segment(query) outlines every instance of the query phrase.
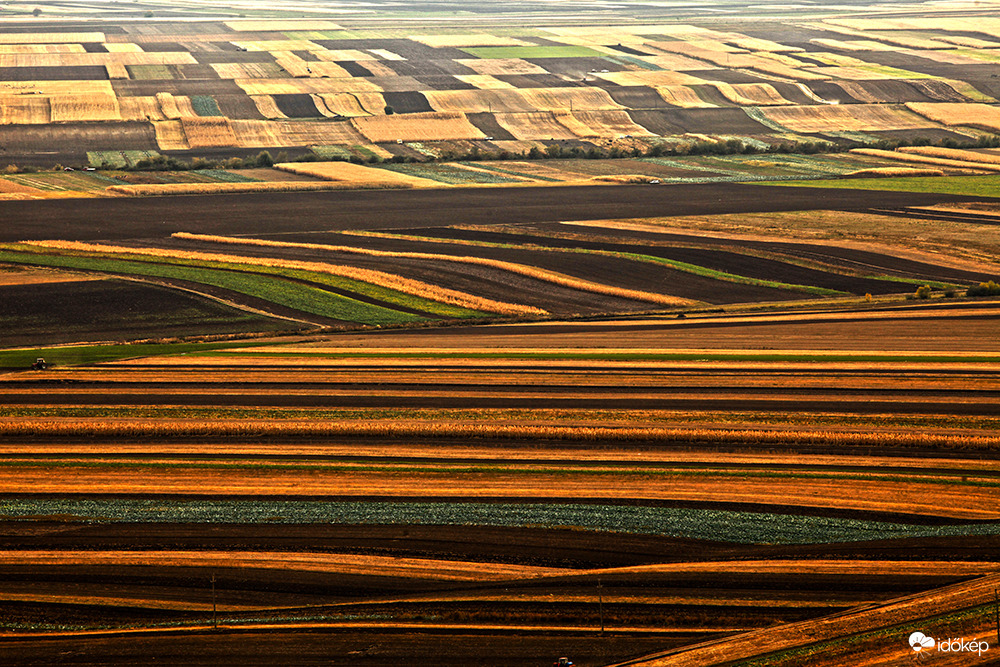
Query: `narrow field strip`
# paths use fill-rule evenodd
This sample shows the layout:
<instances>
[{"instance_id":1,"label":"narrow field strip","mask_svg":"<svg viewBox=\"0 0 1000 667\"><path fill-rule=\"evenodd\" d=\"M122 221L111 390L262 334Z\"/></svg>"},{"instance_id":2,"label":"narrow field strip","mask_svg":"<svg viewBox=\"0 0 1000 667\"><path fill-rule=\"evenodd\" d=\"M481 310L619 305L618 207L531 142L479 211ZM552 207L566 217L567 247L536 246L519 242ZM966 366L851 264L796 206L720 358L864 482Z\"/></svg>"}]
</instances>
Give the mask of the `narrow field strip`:
<instances>
[{"instance_id":1,"label":"narrow field strip","mask_svg":"<svg viewBox=\"0 0 1000 667\"><path fill-rule=\"evenodd\" d=\"M319 525L356 525L471 526L590 531L673 537L745 544L816 544L929 537L991 536L1000 534L1000 524L938 520L929 522L914 514L889 521L860 513L855 517L819 513L817 507L784 507L772 504L773 512L759 505L747 510L628 505L594 502L573 502L566 499L510 499L482 502L474 498L408 499L333 500L203 498L194 495L181 498L106 498L99 496L61 497L13 497L0 499L0 514L7 522L56 520L81 526L96 524L164 524ZM850 570L844 562L826 564L829 569ZM686 562L665 564L663 569L684 569ZM712 565L696 563L690 567L710 569ZM656 570L657 565L632 571Z\"/></svg>"},{"instance_id":2,"label":"narrow field strip","mask_svg":"<svg viewBox=\"0 0 1000 667\"><path fill-rule=\"evenodd\" d=\"M250 437L307 435L324 437L345 436L398 438L421 437L485 437L501 441L507 439L556 439L568 442L605 441L635 442L728 443L748 445L811 444L837 444L846 446L933 447L989 450L1000 446L1000 436L896 431L866 431L854 432L819 430L731 428L636 428L632 427L531 425L476 423L396 423L384 421L334 422L265 420L261 421L203 419L160 420L112 419L83 420L67 419L8 419L0 420L0 432L8 437L95 437L104 438L127 437Z\"/></svg>"},{"instance_id":3,"label":"narrow field strip","mask_svg":"<svg viewBox=\"0 0 1000 667\"><path fill-rule=\"evenodd\" d=\"M131 275L140 275L189 281L221 288L314 315L340 320L374 324L413 321L421 319L417 316L362 302L311 286L247 271L218 270L191 266L173 266L148 260L135 261L97 256L54 255L34 252L0 251L0 261L4 261L73 268Z\"/></svg>"},{"instance_id":4,"label":"narrow field strip","mask_svg":"<svg viewBox=\"0 0 1000 667\"><path fill-rule=\"evenodd\" d=\"M392 556L359 556L347 554L331 554L290 552L190 551L159 550L154 552L132 551L86 551L4 550L0 555L0 565L41 566L112 567L116 568L141 567L187 567L261 569L279 569L289 571L322 572L390 576L401 576L433 580L478 581L502 581L512 579L531 578L565 573L564 569L489 563L473 563Z\"/></svg>"},{"instance_id":5,"label":"narrow field strip","mask_svg":"<svg viewBox=\"0 0 1000 667\"><path fill-rule=\"evenodd\" d=\"M345 231L344 235L417 241L427 243L456 244L477 247L489 247L564 253L573 253L604 256L666 266L681 271L726 282L798 291L824 296L843 295L844 292L808 285L793 284L738 275L693 264L644 254L581 248L544 246L525 244L505 244L480 241L366 231Z\"/></svg>"},{"instance_id":6,"label":"narrow field strip","mask_svg":"<svg viewBox=\"0 0 1000 667\"><path fill-rule=\"evenodd\" d=\"M231 469L210 471L197 467L152 468L127 466L104 468L81 466L11 466L0 468L0 479L7 494L52 494L186 496L201 497L235 495L286 497L352 497L431 498L444 496L478 500L537 498L539 502L573 498L597 499L642 498L648 500L772 504L776 505L879 512L994 522L1000 520L1000 488L994 483L939 483L918 478L888 482L882 479L760 476L746 475L575 475L537 472L439 473L356 472L309 470L273 470Z\"/></svg>"},{"instance_id":7,"label":"narrow field strip","mask_svg":"<svg viewBox=\"0 0 1000 667\"><path fill-rule=\"evenodd\" d=\"M200 241L273 247L313 249L364 255L368 256L404 258L464 263L492 267L574 289L671 306L692 305L695 301L656 293L620 288L585 280L535 267L505 261L473 256L459 256L429 253L380 251L350 246L337 246L318 244L297 243L238 237L229 237L180 233L173 233L173 237Z\"/></svg>"},{"instance_id":8,"label":"narrow field strip","mask_svg":"<svg viewBox=\"0 0 1000 667\"><path fill-rule=\"evenodd\" d=\"M177 264L187 267L196 266L215 266L245 273L256 272L280 275L296 271L333 276L351 281L343 284L360 292L372 292L373 287L382 289L373 292L388 299L395 292L433 302L439 302L438 308L445 306L457 306L460 310L455 312L465 313L481 311L511 314L537 314L545 312L537 308L495 301L384 272L330 264L216 254L58 241L34 241L2 246L15 250L38 248L45 250L66 251L70 253L88 253L95 256L155 263L162 262ZM365 283L374 286L366 288Z\"/></svg>"}]
</instances>

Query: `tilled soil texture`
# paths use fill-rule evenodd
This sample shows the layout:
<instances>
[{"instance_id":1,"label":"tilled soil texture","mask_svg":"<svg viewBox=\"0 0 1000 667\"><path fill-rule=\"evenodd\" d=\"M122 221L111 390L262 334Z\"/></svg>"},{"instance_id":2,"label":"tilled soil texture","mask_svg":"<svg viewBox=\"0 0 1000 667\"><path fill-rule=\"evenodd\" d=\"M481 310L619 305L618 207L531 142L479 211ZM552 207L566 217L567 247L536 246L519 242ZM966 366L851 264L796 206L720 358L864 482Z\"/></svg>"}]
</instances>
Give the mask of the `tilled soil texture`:
<instances>
[{"instance_id":1,"label":"tilled soil texture","mask_svg":"<svg viewBox=\"0 0 1000 667\"><path fill-rule=\"evenodd\" d=\"M8 286L0 286L0 311L3 323L0 345L9 347L89 341L153 338L274 330L279 331L297 327L287 321L268 318L242 311L193 294L149 284L111 280Z\"/></svg>"},{"instance_id":2,"label":"tilled soil texture","mask_svg":"<svg viewBox=\"0 0 1000 667\"><path fill-rule=\"evenodd\" d=\"M572 247L600 247L607 245L613 247L624 242L629 245L650 244L643 246L645 254L655 254L662 251L655 246L677 244L706 246L737 250L742 248L830 266L843 271L869 274L875 272L887 275L909 278L916 281L931 280L970 282L975 283L994 279L993 275L907 259L877 252L800 242L762 241L687 234L649 232L623 229L594 229L586 231L586 236L593 237L596 241L580 241L545 238L534 239L529 242L545 245L565 244ZM451 229L445 230L421 229L421 235L451 238L510 238L506 235ZM556 224L544 224L536 228L559 235L566 235L567 227ZM920 217L921 213L901 210L900 215ZM961 218L957 216L950 221L981 221L982 219ZM902 288L897 282L896 292Z\"/></svg>"},{"instance_id":3,"label":"tilled soil texture","mask_svg":"<svg viewBox=\"0 0 1000 667\"><path fill-rule=\"evenodd\" d=\"M379 239L308 234L281 236L291 242L345 244L394 252L419 252L461 257L482 257L539 269L613 287L715 303L774 301L802 296L800 292L724 281L697 275L667 266L596 254L550 252L525 249L478 247L388 239ZM556 314L645 311L662 307L653 302L612 296L563 286L547 281L493 267L444 260L360 255L311 249L209 244L192 245L189 241L185 246L208 252L222 252L334 263L393 272L445 287L472 293L503 301L530 304ZM642 248L634 247L629 251L636 252Z\"/></svg>"},{"instance_id":4,"label":"tilled soil texture","mask_svg":"<svg viewBox=\"0 0 1000 667\"><path fill-rule=\"evenodd\" d=\"M156 237L179 231L219 234L261 234L352 229L392 229L463 224L501 224L718 214L725 213L804 210L865 210L873 208L899 208L962 201L980 201L984 198L952 195L810 188L776 188L728 183L675 186L562 186L526 188L439 190L396 190L302 193L268 193L132 199L17 201L4 202L5 224L0 239L9 243L25 239L109 240Z\"/></svg>"},{"instance_id":5,"label":"tilled soil texture","mask_svg":"<svg viewBox=\"0 0 1000 667\"><path fill-rule=\"evenodd\" d=\"M739 276L794 285L813 286L863 295L867 292L874 294L896 293L902 290L900 283L846 275L804 267L771 259L728 251L704 248L652 246L643 244L589 242L581 240L548 238L527 234L508 234L448 229L422 229L399 232L425 236L506 244L530 244L553 248L562 248L645 255L702 267ZM683 283L696 277L691 273L671 271L658 286L655 281L643 282L666 292L715 303L793 298L794 294L782 294L779 290L759 287L755 290L729 281L712 280L707 292L686 291ZM420 246L426 252L432 252L435 247L442 248L440 252L459 254L474 251L478 256L502 255L491 248L431 243ZM576 253L558 253L564 265L577 263L588 255ZM705 245L714 244L714 239L701 239L692 235L685 241ZM550 253L536 252L524 255L540 257ZM895 258L882 256L884 263ZM633 264L632 272L641 266ZM875 252L869 255L879 257Z\"/></svg>"}]
</instances>

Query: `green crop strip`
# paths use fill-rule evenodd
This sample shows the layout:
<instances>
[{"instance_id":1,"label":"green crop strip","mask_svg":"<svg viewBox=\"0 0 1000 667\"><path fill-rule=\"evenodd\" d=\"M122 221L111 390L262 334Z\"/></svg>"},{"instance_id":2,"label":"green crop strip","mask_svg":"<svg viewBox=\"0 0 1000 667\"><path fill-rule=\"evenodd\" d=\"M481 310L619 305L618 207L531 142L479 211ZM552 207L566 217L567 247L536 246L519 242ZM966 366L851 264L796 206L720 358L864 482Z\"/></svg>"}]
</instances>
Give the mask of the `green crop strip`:
<instances>
[{"instance_id":1,"label":"green crop strip","mask_svg":"<svg viewBox=\"0 0 1000 667\"><path fill-rule=\"evenodd\" d=\"M545 418L547 427L560 426L562 421L570 421L570 428L579 421L602 421L606 427L633 427L638 419L645 423L674 426L690 424L698 425L708 421L744 428L782 424L804 427L827 426L854 427L955 428L990 430L1000 430L1000 419L988 417L865 415L790 415L782 413L700 412L696 414L650 413L642 410L638 415L630 411L558 410L551 409L532 411L516 409L470 410L410 408L346 409L177 407L130 406L125 407L0 406L0 418L45 417L124 419L141 418L219 420L297 420L320 421L367 420L484 420L490 422ZM150 356L147 352L150 348L168 348L155 354L186 354L185 345L143 345L54 348L0 352L0 359L14 359L20 362L17 367L24 368L38 356L48 357L66 351L66 365ZM204 348L222 346L236 347L264 345L260 343L226 343L222 344L200 344ZM93 350L76 356L79 350Z\"/></svg>"},{"instance_id":2,"label":"green crop strip","mask_svg":"<svg viewBox=\"0 0 1000 667\"><path fill-rule=\"evenodd\" d=\"M121 260L157 265L171 265L183 267L197 267L249 274L261 274L289 278L324 285L358 294L391 304L414 309L443 317L461 318L484 317L485 313L428 299L355 279L309 270L233 262L187 259L179 257L161 257L140 254L62 251L24 244L0 244L0 249L4 248L37 255L67 257L102 258L116 261ZM422 318L396 313L404 317L399 321ZM367 323L391 323L391 321L372 321ZM383 308L372 304L371 308ZM395 313L389 309L383 309Z\"/></svg>"},{"instance_id":3,"label":"green crop strip","mask_svg":"<svg viewBox=\"0 0 1000 667\"><path fill-rule=\"evenodd\" d=\"M764 353L760 354L705 352L652 353L614 352L603 353L543 352L424 352L333 351L329 352L267 352L255 353L251 356L295 357L418 359L511 359L640 361L709 361L828 362L911 362L915 364L932 363L1000 363L1000 355L960 355L918 354L910 355L888 354L796 353ZM226 352L205 352L206 356L226 355Z\"/></svg>"},{"instance_id":4,"label":"green crop strip","mask_svg":"<svg viewBox=\"0 0 1000 667\"><path fill-rule=\"evenodd\" d=\"M144 344L88 346L73 346L7 350L0 351L0 368L27 368L39 357L44 357L49 364L61 366L98 363L131 358L193 353L206 351L280 344L276 342L269 343L253 342L220 342L218 343L190 343ZM127 410L131 415L135 411Z\"/></svg>"},{"instance_id":5,"label":"green crop strip","mask_svg":"<svg viewBox=\"0 0 1000 667\"><path fill-rule=\"evenodd\" d=\"M437 243L447 243L451 242L463 245L549 252L574 253L605 256L641 262L668 266L676 270L726 282L798 291L823 296L842 296L848 293L835 290L813 286L786 283L760 279L725 272L697 265L644 254L581 248L540 246L525 244L506 244L476 241L443 239L432 237L351 231L349 235L383 237Z\"/></svg>"},{"instance_id":6,"label":"green crop strip","mask_svg":"<svg viewBox=\"0 0 1000 667\"><path fill-rule=\"evenodd\" d=\"M863 644L872 640L889 639L896 641L906 637L913 631L927 631L939 636L935 629L939 624L951 624L976 620L985 620L991 622L996 612L996 604L988 603L949 614L930 616L906 623L882 628L864 633L827 640L801 647L773 653L747 660L729 663L730 667L778 667L783 664L792 665L808 664L804 659L829 649L842 649Z\"/></svg>"},{"instance_id":7,"label":"green crop strip","mask_svg":"<svg viewBox=\"0 0 1000 667\"><path fill-rule=\"evenodd\" d=\"M247 271L215 270L180 264L161 263L89 256L0 251L0 260L16 263L91 270L124 275L138 275L185 280L226 289L314 315L367 324L391 324L421 320L421 317L362 302L311 286Z\"/></svg>"},{"instance_id":8,"label":"green crop strip","mask_svg":"<svg viewBox=\"0 0 1000 667\"><path fill-rule=\"evenodd\" d=\"M874 190L963 195L1000 198L1000 175L982 175L978 176L932 176L889 178L857 178L830 180L788 181L761 183L761 185L784 187L807 187Z\"/></svg>"}]
</instances>

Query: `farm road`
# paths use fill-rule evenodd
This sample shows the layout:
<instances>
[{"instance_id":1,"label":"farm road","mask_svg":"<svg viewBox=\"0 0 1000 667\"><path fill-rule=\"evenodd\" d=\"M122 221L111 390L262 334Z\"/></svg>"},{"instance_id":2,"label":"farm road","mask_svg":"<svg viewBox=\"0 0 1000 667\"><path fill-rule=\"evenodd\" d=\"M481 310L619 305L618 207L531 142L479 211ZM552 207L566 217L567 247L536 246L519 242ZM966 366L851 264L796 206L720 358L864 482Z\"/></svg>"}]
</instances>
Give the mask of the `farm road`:
<instances>
[{"instance_id":1,"label":"farm road","mask_svg":"<svg viewBox=\"0 0 1000 667\"><path fill-rule=\"evenodd\" d=\"M184 196L125 199L77 199L0 202L0 242L14 242L27 239L104 240L162 237L181 230L215 234L246 234L259 235L327 230L433 227L456 224L506 224L605 219L802 210L859 210L932 205L945 202L976 201L983 198L950 195L814 188L788 188L730 183L712 183L681 187L659 186L557 186L549 187L336 191Z\"/></svg>"}]
</instances>

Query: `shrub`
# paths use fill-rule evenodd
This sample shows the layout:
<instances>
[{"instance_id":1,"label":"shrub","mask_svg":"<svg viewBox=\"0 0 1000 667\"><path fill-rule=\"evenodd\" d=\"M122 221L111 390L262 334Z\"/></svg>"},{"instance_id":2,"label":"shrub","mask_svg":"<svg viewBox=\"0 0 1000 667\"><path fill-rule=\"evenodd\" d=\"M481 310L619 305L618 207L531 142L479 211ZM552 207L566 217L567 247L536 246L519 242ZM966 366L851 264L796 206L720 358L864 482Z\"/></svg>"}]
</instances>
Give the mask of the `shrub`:
<instances>
[{"instance_id":1,"label":"shrub","mask_svg":"<svg viewBox=\"0 0 1000 667\"><path fill-rule=\"evenodd\" d=\"M929 285L924 285L919 287L918 287L914 294L918 298L922 299L926 299L930 298L932 290Z\"/></svg>"},{"instance_id":2,"label":"shrub","mask_svg":"<svg viewBox=\"0 0 1000 667\"><path fill-rule=\"evenodd\" d=\"M988 282L982 282L977 286L969 288L966 293L967 296L991 296L1000 295L1000 284L997 284L995 281L991 280Z\"/></svg>"}]
</instances>

